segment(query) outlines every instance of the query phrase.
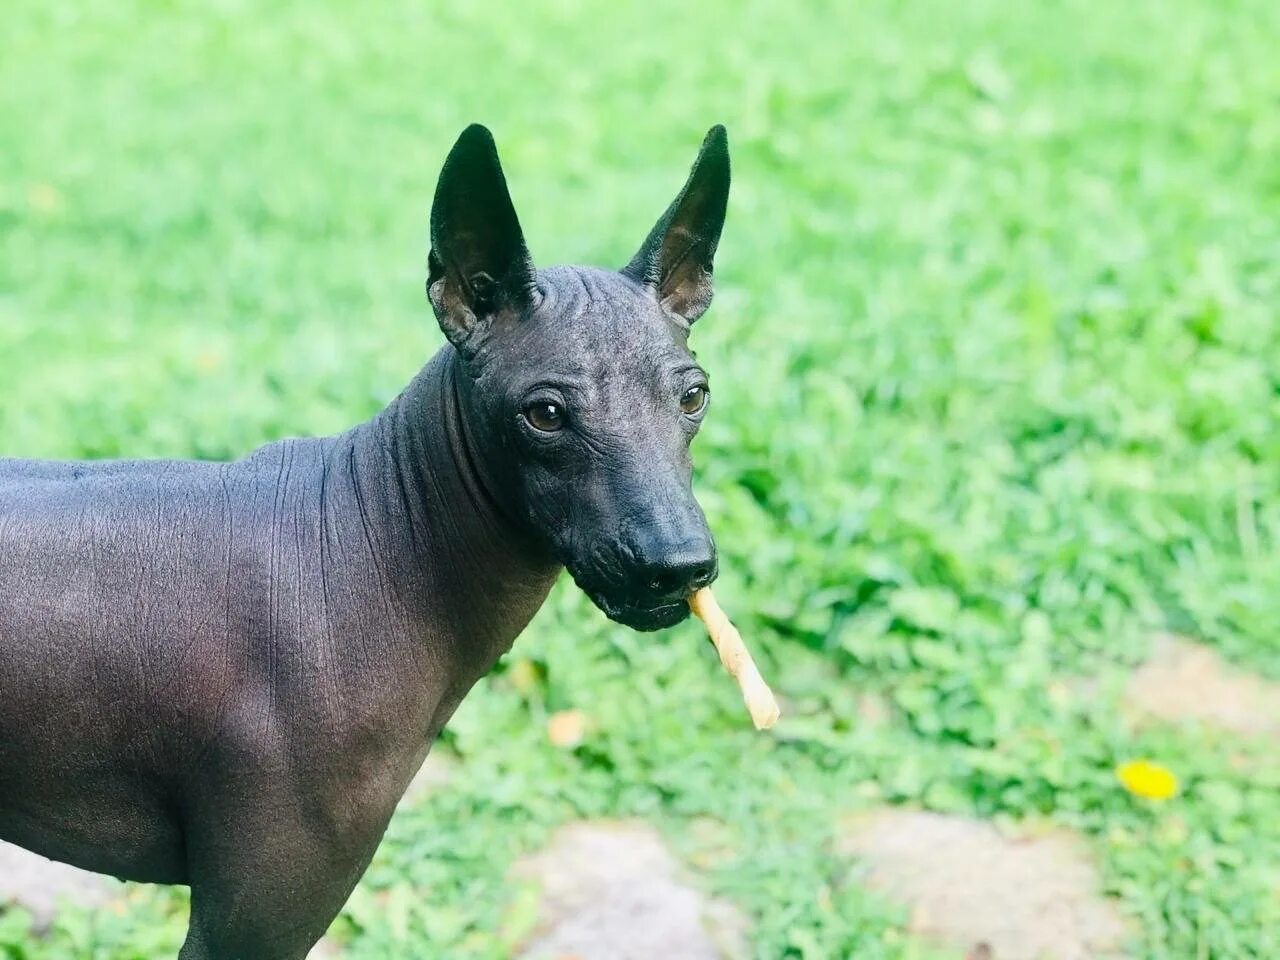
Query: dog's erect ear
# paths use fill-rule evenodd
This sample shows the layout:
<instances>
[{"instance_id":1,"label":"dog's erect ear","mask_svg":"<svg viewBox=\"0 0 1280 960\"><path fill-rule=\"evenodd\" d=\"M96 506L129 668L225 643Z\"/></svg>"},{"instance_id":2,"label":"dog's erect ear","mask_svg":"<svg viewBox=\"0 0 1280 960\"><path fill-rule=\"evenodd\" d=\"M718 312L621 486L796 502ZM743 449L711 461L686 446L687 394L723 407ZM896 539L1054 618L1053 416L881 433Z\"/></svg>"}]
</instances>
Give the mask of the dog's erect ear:
<instances>
[{"instance_id":1,"label":"dog's erect ear","mask_svg":"<svg viewBox=\"0 0 1280 960\"><path fill-rule=\"evenodd\" d=\"M708 132L684 188L659 220L636 255L622 272L633 279L650 286L666 308L690 324L711 305L713 262L725 219L730 181L730 168L726 130L718 124Z\"/></svg>"},{"instance_id":2,"label":"dog's erect ear","mask_svg":"<svg viewBox=\"0 0 1280 960\"><path fill-rule=\"evenodd\" d=\"M475 123L462 133L445 161L436 189L431 215L431 245L427 292L445 337L466 355L465 343L494 317L505 313L519 317L536 301L536 276L510 196L491 132Z\"/></svg>"}]
</instances>

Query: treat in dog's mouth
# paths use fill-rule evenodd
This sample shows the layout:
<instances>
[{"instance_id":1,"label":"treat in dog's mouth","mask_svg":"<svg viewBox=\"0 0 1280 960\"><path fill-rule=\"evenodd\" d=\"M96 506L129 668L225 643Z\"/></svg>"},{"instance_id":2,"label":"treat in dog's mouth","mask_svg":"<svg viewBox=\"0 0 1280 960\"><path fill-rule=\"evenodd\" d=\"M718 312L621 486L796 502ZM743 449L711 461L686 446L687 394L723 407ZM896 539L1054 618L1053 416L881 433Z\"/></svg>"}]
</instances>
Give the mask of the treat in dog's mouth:
<instances>
[{"instance_id":1,"label":"treat in dog's mouth","mask_svg":"<svg viewBox=\"0 0 1280 960\"><path fill-rule=\"evenodd\" d=\"M575 580L591 599L611 620L640 631L653 631L673 626L692 613L704 624L723 666L737 682L756 729L763 730L773 727L781 714L772 692L762 677L739 633L720 607L709 587L699 588L686 598L655 603L638 601L620 591L602 588L593 583L591 577L571 566L570 571Z\"/></svg>"},{"instance_id":2,"label":"treat in dog's mouth","mask_svg":"<svg viewBox=\"0 0 1280 960\"><path fill-rule=\"evenodd\" d=\"M758 731L773 727L780 715L780 710L772 692L761 676L739 633L720 607L709 587L705 587L692 594L688 601L690 609L704 624L719 654L722 664L738 683L754 725Z\"/></svg>"}]
</instances>

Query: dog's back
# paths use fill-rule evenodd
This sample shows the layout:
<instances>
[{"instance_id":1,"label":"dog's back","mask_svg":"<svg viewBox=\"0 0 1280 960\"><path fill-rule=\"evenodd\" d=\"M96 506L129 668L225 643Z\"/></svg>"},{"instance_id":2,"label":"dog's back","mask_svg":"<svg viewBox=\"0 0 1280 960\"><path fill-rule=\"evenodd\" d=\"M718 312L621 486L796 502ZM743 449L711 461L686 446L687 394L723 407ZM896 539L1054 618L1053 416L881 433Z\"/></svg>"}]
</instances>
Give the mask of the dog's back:
<instances>
[{"instance_id":1,"label":"dog's back","mask_svg":"<svg viewBox=\"0 0 1280 960\"><path fill-rule=\"evenodd\" d=\"M283 724L322 723L329 715L298 694L330 653L315 641L330 631L327 590L358 590L358 582L322 570L367 562L364 539L345 535L340 546L321 547L324 441L276 443L235 464L153 461L88 463L0 460L0 807L0 835L52 857L106 873L162 882L184 882L179 806L203 760L225 751L229 765L263 762L296 739Z\"/></svg>"},{"instance_id":2,"label":"dog's back","mask_svg":"<svg viewBox=\"0 0 1280 960\"><path fill-rule=\"evenodd\" d=\"M0 833L47 855L106 872L181 882L180 831L163 807L168 790L153 782L160 771L171 770L170 737L145 705L163 702L155 693L189 679L197 623L213 621L226 592L194 555L219 550L218 510L206 510L218 482L218 467L190 463L124 462L88 464L0 460L0 761ZM171 643L150 645L140 641L148 634L167 634ZM139 588L146 583L164 583L168 588L155 594ZM95 861L84 863L82 850L94 850Z\"/></svg>"}]
</instances>

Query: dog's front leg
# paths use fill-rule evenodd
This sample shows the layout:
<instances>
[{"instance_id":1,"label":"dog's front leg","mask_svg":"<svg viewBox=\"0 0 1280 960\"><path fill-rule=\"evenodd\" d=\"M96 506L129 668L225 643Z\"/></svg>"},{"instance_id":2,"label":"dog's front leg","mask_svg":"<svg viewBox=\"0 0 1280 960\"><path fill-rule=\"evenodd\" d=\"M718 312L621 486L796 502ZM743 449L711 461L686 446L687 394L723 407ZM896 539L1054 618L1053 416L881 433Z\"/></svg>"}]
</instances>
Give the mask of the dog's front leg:
<instances>
[{"instance_id":1,"label":"dog's front leg","mask_svg":"<svg viewBox=\"0 0 1280 960\"><path fill-rule=\"evenodd\" d=\"M189 852L191 899L191 918L188 937L179 955L180 960L303 960L327 930L367 866L381 835L381 829L334 832L331 819L320 822L301 814L297 796L270 790L255 798L251 807L229 806L192 836L199 837Z\"/></svg>"},{"instance_id":2,"label":"dog's front leg","mask_svg":"<svg viewBox=\"0 0 1280 960\"><path fill-rule=\"evenodd\" d=\"M242 736L224 735L204 757L197 774L184 790L183 821L188 877L192 895L190 931L180 960L303 960L331 924L373 856L411 772L411 757L401 764L377 754L385 767L406 768L390 778L372 775L332 728L272 723L270 735L245 732L254 728L246 722L228 723L224 730L239 730Z\"/></svg>"}]
</instances>

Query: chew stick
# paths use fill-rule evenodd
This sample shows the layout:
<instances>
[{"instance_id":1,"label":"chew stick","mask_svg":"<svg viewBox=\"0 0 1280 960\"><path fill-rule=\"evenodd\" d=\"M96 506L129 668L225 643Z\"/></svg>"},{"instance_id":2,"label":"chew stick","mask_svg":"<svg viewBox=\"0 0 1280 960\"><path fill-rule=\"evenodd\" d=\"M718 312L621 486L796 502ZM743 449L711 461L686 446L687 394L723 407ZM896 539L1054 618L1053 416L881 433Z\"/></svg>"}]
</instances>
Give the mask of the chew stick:
<instances>
[{"instance_id":1,"label":"chew stick","mask_svg":"<svg viewBox=\"0 0 1280 960\"><path fill-rule=\"evenodd\" d=\"M737 681L756 730L770 729L779 718L780 711L772 692L761 676L739 633L722 610L709 588L701 588L688 599L692 611L705 625L724 667Z\"/></svg>"}]
</instances>

